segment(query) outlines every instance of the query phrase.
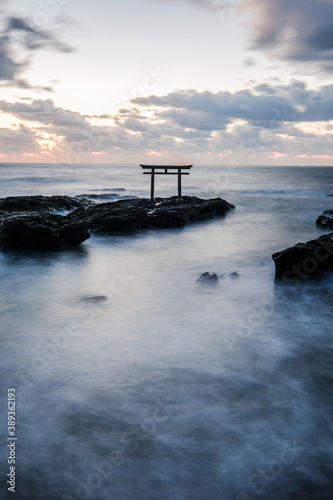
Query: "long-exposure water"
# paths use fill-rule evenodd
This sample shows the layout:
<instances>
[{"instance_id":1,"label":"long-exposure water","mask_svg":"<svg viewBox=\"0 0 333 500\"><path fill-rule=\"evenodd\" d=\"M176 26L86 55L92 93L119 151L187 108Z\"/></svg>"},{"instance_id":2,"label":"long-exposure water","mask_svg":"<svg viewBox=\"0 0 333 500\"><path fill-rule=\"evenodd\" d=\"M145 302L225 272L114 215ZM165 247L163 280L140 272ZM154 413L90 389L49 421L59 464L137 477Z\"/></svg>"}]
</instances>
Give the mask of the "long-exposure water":
<instances>
[{"instance_id":1,"label":"long-exposure water","mask_svg":"<svg viewBox=\"0 0 333 500\"><path fill-rule=\"evenodd\" d=\"M16 388L17 412L17 500L295 500L332 499L333 399L332 273L294 286L275 284L272 253L325 233L314 224L321 211L332 207L333 168L277 167L193 167L190 176L183 178L183 193L208 198L220 196L237 207L223 218L174 229L141 232L130 235L94 235L75 250L52 253L22 253L4 250L0 254L0 293L2 428L3 442L0 453L2 480L1 498L13 498L4 482L7 472L7 388ZM149 196L149 179L138 166L1 165L0 170L0 196L39 194L110 194L110 200L123 195ZM176 195L176 177L158 176L155 193L160 196ZM203 283L195 281L206 270L223 276L217 282Z\"/></svg>"}]
</instances>

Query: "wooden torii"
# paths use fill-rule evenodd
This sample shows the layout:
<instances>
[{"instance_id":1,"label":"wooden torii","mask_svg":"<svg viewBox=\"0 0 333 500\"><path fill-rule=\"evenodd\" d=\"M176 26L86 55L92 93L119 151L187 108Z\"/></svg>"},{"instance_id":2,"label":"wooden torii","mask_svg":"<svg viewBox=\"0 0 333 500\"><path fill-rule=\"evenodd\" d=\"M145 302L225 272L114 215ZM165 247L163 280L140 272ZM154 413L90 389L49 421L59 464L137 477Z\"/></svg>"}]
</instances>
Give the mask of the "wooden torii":
<instances>
[{"instance_id":1,"label":"wooden torii","mask_svg":"<svg viewBox=\"0 0 333 500\"><path fill-rule=\"evenodd\" d=\"M162 165L146 165L140 164L140 165L144 171L143 173L147 175L151 175L151 200L154 200L155 175L178 175L178 199L181 200L181 189L182 185L181 180L182 175L188 175L190 174L189 170L194 166L186 164Z\"/></svg>"}]
</instances>

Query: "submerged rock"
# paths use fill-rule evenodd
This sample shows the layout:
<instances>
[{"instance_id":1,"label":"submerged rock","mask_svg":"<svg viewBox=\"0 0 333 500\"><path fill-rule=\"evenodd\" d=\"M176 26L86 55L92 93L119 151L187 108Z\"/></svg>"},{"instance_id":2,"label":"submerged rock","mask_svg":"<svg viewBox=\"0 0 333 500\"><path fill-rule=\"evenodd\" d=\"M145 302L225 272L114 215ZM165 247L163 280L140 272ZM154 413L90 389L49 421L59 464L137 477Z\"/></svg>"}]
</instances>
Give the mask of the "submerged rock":
<instances>
[{"instance_id":1,"label":"submerged rock","mask_svg":"<svg viewBox=\"0 0 333 500\"><path fill-rule=\"evenodd\" d=\"M317 225L325 229L333 229L333 209L331 209L323 212L318 218L316 222Z\"/></svg>"},{"instance_id":2,"label":"submerged rock","mask_svg":"<svg viewBox=\"0 0 333 500\"><path fill-rule=\"evenodd\" d=\"M206 272L202 274L201 275L197 280L197 281L202 282L218 281L219 278L218 277L216 273L208 272Z\"/></svg>"},{"instance_id":3,"label":"submerged rock","mask_svg":"<svg viewBox=\"0 0 333 500\"><path fill-rule=\"evenodd\" d=\"M240 276L238 272L232 272L231 274L230 272L230 277L234 279L239 278Z\"/></svg>"},{"instance_id":4,"label":"submerged rock","mask_svg":"<svg viewBox=\"0 0 333 500\"><path fill-rule=\"evenodd\" d=\"M333 233L321 236L317 239L309 241L305 243L301 243L276 253L272 257L275 264L275 275L277 279L281 279L285 282L290 283L296 283L317 276L323 271L333 270Z\"/></svg>"},{"instance_id":5,"label":"submerged rock","mask_svg":"<svg viewBox=\"0 0 333 500\"><path fill-rule=\"evenodd\" d=\"M88 303L98 303L107 301L107 296L103 295L99 295L97 296L86 296L81 298L82 301Z\"/></svg>"}]
</instances>

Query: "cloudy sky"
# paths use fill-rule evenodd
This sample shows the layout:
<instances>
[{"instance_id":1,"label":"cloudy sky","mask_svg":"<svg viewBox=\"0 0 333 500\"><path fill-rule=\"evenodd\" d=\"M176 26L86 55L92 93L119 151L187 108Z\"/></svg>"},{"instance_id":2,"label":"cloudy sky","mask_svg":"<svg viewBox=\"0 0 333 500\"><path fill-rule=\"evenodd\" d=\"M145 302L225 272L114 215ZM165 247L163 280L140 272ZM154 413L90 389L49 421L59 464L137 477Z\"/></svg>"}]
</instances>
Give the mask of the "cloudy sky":
<instances>
[{"instance_id":1,"label":"cloudy sky","mask_svg":"<svg viewBox=\"0 0 333 500\"><path fill-rule=\"evenodd\" d=\"M198 164L333 165L333 0L121 0L0 0L0 162L118 163L187 162Z\"/></svg>"}]
</instances>

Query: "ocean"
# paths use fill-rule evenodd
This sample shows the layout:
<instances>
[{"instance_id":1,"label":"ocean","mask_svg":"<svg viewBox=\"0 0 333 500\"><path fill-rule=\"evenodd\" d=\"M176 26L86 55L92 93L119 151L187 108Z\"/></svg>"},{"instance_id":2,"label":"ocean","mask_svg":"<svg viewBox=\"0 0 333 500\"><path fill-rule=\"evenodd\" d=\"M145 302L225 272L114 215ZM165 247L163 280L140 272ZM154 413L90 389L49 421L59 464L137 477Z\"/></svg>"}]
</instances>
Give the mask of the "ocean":
<instances>
[{"instance_id":1,"label":"ocean","mask_svg":"<svg viewBox=\"0 0 333 500\"><path fill-rule=\"evenodd\" d=\"M183 177L183 194L208 198L221 197L237 207L223 218L188 225L181 229L148 230L130 235L94 235L76 249L52 253L0 251L1 403L1 499L13 498L8 477L7 389L15 389L16 411L15 471L17 500L331 500L333 489L333 348L332 321L333 273L292 286L275 282L272 253L326 233L315 225L316 218L326 209L333 208L333 167L193 166L190 176ZM0 164L0 197L39 194L87 195L102 201L115 200L122 196L149 197L149 179L137 165ZM155 196L171 196L177 193L176 176L156 177ZM206 271L220 275L218 282L202 283L196 279Z\"/></svg>"}]
</instances>

